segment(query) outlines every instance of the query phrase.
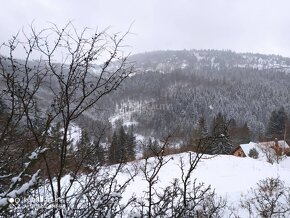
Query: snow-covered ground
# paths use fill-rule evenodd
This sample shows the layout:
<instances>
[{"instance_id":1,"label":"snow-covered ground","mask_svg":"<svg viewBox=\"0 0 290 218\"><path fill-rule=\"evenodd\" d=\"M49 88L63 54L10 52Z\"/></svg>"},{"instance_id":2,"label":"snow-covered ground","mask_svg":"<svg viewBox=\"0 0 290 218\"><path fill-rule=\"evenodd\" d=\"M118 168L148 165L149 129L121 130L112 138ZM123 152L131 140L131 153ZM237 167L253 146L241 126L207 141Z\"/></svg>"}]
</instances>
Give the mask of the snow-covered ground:
<instances>
[{"instance_id":1,"label":"snow-covered ground","mask_svg":"<svg viewBox=\"0 0 290 218\"><path fill-rule=\"evenodd\" d=\"M192 175L192 181L196 178L198 182L202 182L206 185L210 185L215 191L217 195L226 198L228 206L235 208L236 215L240 217L248 217L248 213L240 208L240 202L242 196L246 196L251 188L255 188L256 184L261 180L270 177L275 178L279 177L283 181L287 187L290 187L290 179L289 175L290 169L290 158L286 158L278 164L270 164L264 161L259 160L246 157L245 158L226 155L213 156L209 155L205 155L203 159L198 164ZM132 162L127 163L125 167L116 178L119 184L121 184L128 179L129 174L132 174L134 169L139 169L137 175L126 189L122 196L122 202L127 202L133 194L138 199L144 197L144 193L148 187L141 170L144 166L145 160L137 160ZM159 181L155 186L159 191L164 190L165 187L171 184L175 178L181 178L181 171L179 167L181 157L185 164L185 169L188 165L189 157L189 153L181 153L183 154L170 155L165 157L165 159L170 161L162 167L158 175ZM105 166L103 170L108 172L109 174L114 172L117 167L113 165L111 166ZM70 175L65 175L62 180L63 187L70 182ZM75 188L70 191L71 195L80 186L77 182ZM230 210L226 209L224 217L230 217ZM148 163L153 163L156 158L150 158ZM80 180L85 181L87 176L84 174ZM127 212L134 210L130 205ZM149 167L154 167L154 164L150 166Z\"/></svg>"},{"instance_id":2,"label":"snow-covered ground","mask_svg":"<svg viewBox=\"0 0 290 218\"><path fill-rule=\"evenodd\" d=\"M199 163L197 168L193 174L199 181L212 186L218 194L231 197L236 194L244 192L255 185L260 180L269 177L278 177L286 182L286 184L290 186L290 179L289 175L290 171L290 158L286 158L279 164L273 164L246 157L245 158L228 155L224 155L214 156L206 155ZM162 169L160 173L160 179L162 182L169 183L174 178L178 178L180 175L179 162L180 158L188 160L188 153L184 153L180 154L167 156L166 158L171 159ZM140 184L137 180L142 175L138 175L134 182ZM142 160L137 163L140 167L143 162ZM140 187L136 187L138 192L140 192ZM134 184L132 184L132 188L135 189Z\"/></svg>"},{"instance_id":3,"label":"snow-covered ground","mask_svg":"<svg viewBox=\"0 0 290 218\"><path fill-rule=\"evenodd\" d=\"M211 185L215 190L218 195L226 198L228 202L228 205L232 205L238 208L242 195L246 195L249 190L256 185L258 181L270 177L279 178L285 182L286 186L290 187L290 179L289 175L290 169L290 158L286 158L279 164L270 164L264 161L254 159L247 157L244 158L227 155L213 156L208 155L202 160L201 160L193 174L193 178L197 178L197 181L206 183L204 185ZM174 178L180 178L181 172L179 168L179 162L180 158L188 161L188 153L181 153L183 154L172 155L165 157L171 160L161 169L159 175L160 181L158 185L160 188L164 188L172 182ZM134 193L138 197L142 197L147 186L147 185L141 172L139 173L127 189L127 190L124 196L124 200L129 199ZM144 164L144 160L134 163L140 167ZM126 175L122 175L118 178L125 181Z\"/></svg>"}]
</instances>

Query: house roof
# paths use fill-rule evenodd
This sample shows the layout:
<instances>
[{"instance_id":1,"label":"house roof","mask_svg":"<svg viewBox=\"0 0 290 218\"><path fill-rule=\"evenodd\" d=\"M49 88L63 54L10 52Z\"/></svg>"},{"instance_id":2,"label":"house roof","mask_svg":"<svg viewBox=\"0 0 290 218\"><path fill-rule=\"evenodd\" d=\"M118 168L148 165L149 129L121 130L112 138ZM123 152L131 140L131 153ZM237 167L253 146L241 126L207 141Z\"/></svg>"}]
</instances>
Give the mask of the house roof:
<instances>
[{"instance_id":1,"label":"house roof","mask_svg":"<svg viewBox=\"0 0 290 218\"><path fill-rule=\"evenodd\" d=\"M264 153L262 149L263 146L267 146L271 148L271 147L275 145L275 141L270 141L268 142L258 142L260 143L251 142L247 144L242 144L239 146L243 151L247 157L249 157L249 153L251 149L255 148L259 154L259 159L264 159L266 158ZM280 140L279 139L278 144L281 148L289 148L289 146L286 141L282 140ZM274 153L274 150L273 151Z\"/></svg>"},{"instance_id":2,"label":"house roof","mask_svg":"<svg viewBox=\"0 0 290 218\"><path fill-rule=\"evenodd\" d=\"M261 150L257 143L251 142L247 144L241 144L240 146L247 157L249 157L249 153L251 149L255 148L258 152L259 153L261 153Z\"/></svg>"},{"instance_id":3,"label":"house roof","mask_svg":"<svg viewBox=\"0 0 290 218\"><path fill-rule=\"evenodd\" d=\"M289 146L286 141L283 140L279 140L278 143L279 147L284 148L289 148ZM266 145L271 146L269 147L275 146L275 141L271 141L267 142L261 142L258 144Z\"/></svg>"}]
</instances>

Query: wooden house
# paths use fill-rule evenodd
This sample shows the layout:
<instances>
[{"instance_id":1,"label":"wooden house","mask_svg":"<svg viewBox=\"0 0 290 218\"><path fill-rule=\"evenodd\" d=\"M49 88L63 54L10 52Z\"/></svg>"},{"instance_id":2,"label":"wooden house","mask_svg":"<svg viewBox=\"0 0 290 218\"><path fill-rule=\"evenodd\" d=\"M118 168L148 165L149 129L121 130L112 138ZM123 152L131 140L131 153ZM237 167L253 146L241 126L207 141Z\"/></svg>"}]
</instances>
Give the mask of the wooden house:
<instances>
[{"instance_id":1,"label":"wooden house","mask_svg":"<svg viewBox=\"0 0 290 218\"><path fill-rule=\"evenodd\" d=\"M242 144L238 146L234 149L232 150L231 154L238 157L249 157L249 153L251 149L256 149L258 153L263 153L262 149L266 147L267 148L273 149L274 152L279 156L290 152L290 148L286 141L282 140L279 140L275 139L274 141L262 142L257 143L253 142L251 142L247 144Z\"/></svg>"}]
</instances>

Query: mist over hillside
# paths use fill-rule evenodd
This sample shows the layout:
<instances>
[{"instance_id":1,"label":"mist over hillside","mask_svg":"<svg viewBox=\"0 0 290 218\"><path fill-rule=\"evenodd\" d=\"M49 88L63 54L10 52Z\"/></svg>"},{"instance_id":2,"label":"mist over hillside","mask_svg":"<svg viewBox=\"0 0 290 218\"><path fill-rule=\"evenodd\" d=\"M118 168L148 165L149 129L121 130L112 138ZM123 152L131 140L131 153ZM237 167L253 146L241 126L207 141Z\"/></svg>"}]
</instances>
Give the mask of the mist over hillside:
<instances>
[{"instance_id":1,"label":"mist over hillside","mask_svg":"<svg viewBox=\"0 0 290 218\"><path fill-rule=\"evenodd\" d=\"M220 113L226 115L229 119L233 118L240 125L247 123L253 133L253 140L266 131L266 126L272 111L284 107L286 113L290 113L290 92L289 88L290 78L289 71L290 59L281 56L246 53L237 53L230 51L204 50L184 50L180 51L158 51L132 55L130 60L134 63L136 69L135 74L128 78L116 92L106 100L113 113L137 122L135 129L142 134L160 137L175 129L178 125L179 131L188 134L196 126L199 117L204 115L209 126L213 117Z\"/></svg>"}]
</instances>

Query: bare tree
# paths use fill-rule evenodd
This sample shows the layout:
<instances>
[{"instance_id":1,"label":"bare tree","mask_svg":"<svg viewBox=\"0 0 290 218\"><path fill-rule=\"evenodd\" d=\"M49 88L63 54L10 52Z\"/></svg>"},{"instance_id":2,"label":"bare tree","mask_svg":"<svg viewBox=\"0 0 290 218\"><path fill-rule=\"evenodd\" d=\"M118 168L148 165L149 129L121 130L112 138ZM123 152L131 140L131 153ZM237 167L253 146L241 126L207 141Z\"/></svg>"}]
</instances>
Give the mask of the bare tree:
<instances>
[{"instance_id":1,"label":"bare tree","mask_svg":"<svg viewBox=\"0 0 290 218\"><path fill-rule=\"evenodd\" d=\"M265 157L267 161L268 162L272 164L275 163L280 163L281 160L283 160L284 156L279 152L276 150L275 151L275 147L272 147L270 142L268 143L264 143L257 145L259 146L262 153Z\"/></svg>"},{"instance_id":2,"label":"bare tree","mask_svg":"<svg viewBox=\"0 0 290 218\"><path fill-rule=\"evenodd\" d=\"M198 183L193 177L193 173L201 159L204 159L204 152L207 151L216 138L212 137L200 138L199 143L195 144L194 149L197 149L198 153L187 152L188 158L180 158L179 165L180 172L174 172L177 173L181 173L181 177L177 176L168 186L161 188L159 177L160 172L169 161L171 161L171 158L164 156L169 146L170 138L173 136L167 136L158 150L152 145L151 153L155 153L155 156L145 158L144 162L141 167L142 175L147 183L147 188L142 198L137 200L134 207L139 217L222 217L223 212L226 207L226 202L224 199L217 197L214 191L210 186L206 186L202 183Z\"/></svg>"},{"instance_id":3,"label":"bare tree","mask_svg":"<svg viewBox=\"0 0 290 218\"><path fill-rule=\"evenodd\" d=\"M250 217L255 217L259 216L264 218L273 217L289 217L290 213L290 209L289 205L290 201L290 189L278 178L267 178L262 180L257 183L257 187L251 190L246 197L242 200L241 204L242 208L246 209Z\"/></svg>"},{"instance_id":4,"label":"bare tree","mask_svg":"<svg viewBox=\"0 0 290 218\"><path fill-rule=\"evenodd\" d=\"M148 189L145 193L144 199L142 199L138 202L138 206L136 207L140 207L140 211L137 211L141 214L146 214L146 217L154 217L160 215L164 215L164 210L165 210L169 207L166 205L162 205L160 204L164 202L165 196L161 196L159 195L157 190L156 190L155 186L159 181L159 173L163 166L167 164L170 161L166 159L164 155L165 149L168 145L170 137L169 135L164 141L162 146L157 150L153 148L154 147L150 148L155 155L153 159L150 160L149 157L145 158L144 161L145 161L143 166L141 166L140 170L141 170L145 180L148 184ZM156 202L156 196L160 197L159 198Z\"/></svg>"},{"instance_id":5,"label":"bare tree","mask_svg":"<svg viewBox=\"0 0 290 218\"><path fill-rule=\"evenodd\" d=\"M107 31L93 32L87 28L80 32L71 23L69 23L61 29L53 24L48 28L39 31L31 25L30 31L14 37L2 47L9 51L9 56L0 56L1 84L4 88L0 91L2 99L7 104L9 109L8 116L1 135L0 142L4 140L13 127L17 125L22 125L26 126L34 143L33 147L41 149L48 148L52 150L53 139L50 134L51 127L59 122L62 129L61 139L57 145L58 150L54 152L55 158L51 158L48 154L42 153L43 176L49 180L48 191L52 198L52 204L66 206L62 207L53 207L50 211L50 216L55 217L57 213L59 217L64 217L64 211L70 207L68 201L71 189L74 187L74 183L78 183L79 176L84 168L87 156L95 147L88 148L86 152L76 161L70 148L69 129L73 122L83 114L93 108L99 100L113 91L129 76L133 69L127 62L127 57L120 51L124 38L128 32L123 35L117 34L109 35ZM64 185L61 178L71 172L70 185ZM15 53L22 49L25 54L24 60L15 59ZM96 178L100 170L91 168L91 178ZM3 142L0 146L6 146Z\"/></svg>"},{"instance_id":6,"label":"bare tree","mask_svg":"<svg viewBox=\"0 0 290 218\"><path fill-rule=\"evenodd\" d=\"M42 80L47 73L42 71L37 64L34 69L35 74L32 74L31 70L28 66L29 59L31 52L27 51L26 59L22 60L17 60L14 56L14 52L17 46L21 44L16 36L1 46L1 51L3 48L8 49L8 57L0 56L0 85L1 83L0 97L2 108L0 117L1 121L0 134L0 193L0 212L7 211L9 204L13 206L15 200L25 195L30 189L36 185L40 173L40 169L33 169L35 162L48 150L40 143L38 143L27 125L29 121L35 125L35 134L39 134L40 130L36 124L38 120L34 117L29 120L27 118L27 114L36 114L38 110L35 98L36 93ZM42 130L45 131L45 125ZM28 47L32 46L30 43Z\"/></svg>"}]
</instances>

